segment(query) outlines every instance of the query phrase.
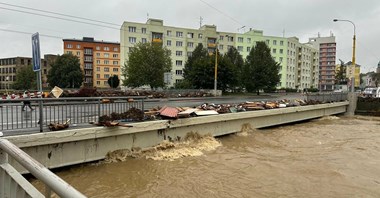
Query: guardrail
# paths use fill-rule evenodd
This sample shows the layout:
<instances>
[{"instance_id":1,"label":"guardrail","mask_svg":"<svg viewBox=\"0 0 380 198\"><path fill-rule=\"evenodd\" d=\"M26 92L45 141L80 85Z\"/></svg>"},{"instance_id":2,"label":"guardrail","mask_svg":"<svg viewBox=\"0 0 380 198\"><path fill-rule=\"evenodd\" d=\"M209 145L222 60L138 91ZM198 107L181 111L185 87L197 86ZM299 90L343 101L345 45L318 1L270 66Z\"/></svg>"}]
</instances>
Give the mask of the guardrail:
<instances>
[{"instance_id":1,"label":"guardrail","mask_svg":"<svg viewBox=\"0 0 380 198\"><path fill-rule=\"evenodd\" d=\"M316 101L324 103L327 102L335 102L344 101L348 99L348 93L344 92L332 92L324 93L326 92L321 92L319 93L307 93L306 96L307 101Z\"/></svg>"},{"instance_id":2,"label":"guardrail","mask_svg":"<svg viewBox=\"0 0 380 198\"><path fill-rule=\"evenodd\" d=\"M47 130L47 125L51 123L63 123L70 119L70 124L83 124L91 122L97 122L99 117L103 115L110 115L112 112L121 113L128 111L131 107L142 109L144 109L144 101L145 97L75 97L71 98L45 98L23 99L12 99L0 100L0 131L20 130L27 129L45 131ZM32 109L26 106L22 109L24 101L30 101ZM42 111L40 111L39 102L42 102ZM42 113L43 122L40 122L40 114Z\"/></svg>"},{"instance_id":3,"label":"guardrail","mask_svg":"<svg viewBox=\"0 0 380 198\"><path fill-rule=\"evenodd\" d=\"M9 141L5 139L0 139L0 197L13 197L22 198L31 197L35 198L44 197L51 197L51 190L61 197L70 197L81 198L85 196L52 172ZM45 196L40 192L29 182L15 169L8 163L8 154L26 169L34 176L44 183L47 190L45 192Z\"/></svg>"}]
</instances>

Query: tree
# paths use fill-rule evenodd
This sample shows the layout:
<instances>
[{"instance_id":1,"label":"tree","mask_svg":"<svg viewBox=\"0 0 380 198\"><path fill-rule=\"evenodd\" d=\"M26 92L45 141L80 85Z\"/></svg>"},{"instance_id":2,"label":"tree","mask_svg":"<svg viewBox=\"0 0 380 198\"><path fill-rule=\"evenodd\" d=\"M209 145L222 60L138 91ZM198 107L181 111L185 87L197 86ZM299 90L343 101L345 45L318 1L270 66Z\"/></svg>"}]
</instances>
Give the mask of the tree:
<instances>
[{"instance_id":1,"label":"tree","mask_svg":"<svg viewBox=\"0 0 380 198\"><path fill-rule=\"evenodd\" d=\"M240 89L243 83L242 82L243 71L244 61L241 55L235 47L230 47L227 52L224 56L223 58L226 62L227 61L231 62L230 67L225 67L228 68L227 73L222 76L227 79L228 79L226 83L230 89L234 90L237 89L235 88ZM224 71L222 66L222 71Z\"/></svg>"},{"instance_id":2,"label":"tree","mask_svg":"<svg viewBox=\"0 0 380 198\"><path fill-rule=\"evenodd\" d=\"M189 57L185 64L184 70L183 71L184 83L182 84L191 84L192 88L201 89L209 89L213 88L214 84L214 65L215 61L208 55L207 49L203 48L203 44L199 44L194 50L191 57Z\"/></svg>"},{"instance_id":3,"label":"tree","mask_svg":"<svg viewBox=\"0 0 380 198\"><path fill-rule=\"evenodd\" d=\"M374 81L376 87L378 87L380 83L380 73L375 73L375 71L372 75L371 73L371 77L372 81Z\"/></svg>"},{"instance_id":4,"label":"tree","mask_svg":"<svg viewBox=\"0 0 380 198\"><path fill-rule=\"evenodd\" d=\"M107 81L111 88L117 88L119 86L120 82L119 77L116 75L114 75L108 78L108 81Z\"/></svg>"},{"instance_id":5,"label":"tree","mask_svg":"<svg viewBox=\"0 0 380 198\"><path fill-rule=\"evenodd\" d=\"M335 80L335 84L340 85L347 84L348 80L348 78L346 76L346 70L347 66L345 65L344 61L343 61L339 59L339 60L341 63L339 67L339 69L337 73L336 72Z\"/></svg>"},{"instance_id":6,"label":"tree","mask_svg":"<svg viewBox=\"0 0 380 198\"><path fill-rule=\"evenodd\" d=\"M165 86L164 79L164 73L171 71L171 57L170 59L171 52L167 48L163 48L162 45L154 43L139 43L133 47L129 55L129 57L125 65L123 70L125 73L126 79L123 84L130 87L138 87L146 85L150 86L152 89Z\"/></svg>"},{"instance_id":7,"label":"tree","mask_svg":"<svg viewBox=\"0 0 380 198\"><path fill-rule=\"evenodd\" d=\"M37 79L36 74L33 70L33 67L31 66L23 66L25 67L20 68L17 73L16 76L16 80L14 84L13 83L13 88L19 90L29 90L27 89L37 90L37 86L36 79Z\"/></svg>"},{"instance_id":8,"label":"tree","mask_svg":"<svg viewBox=\"0 0 380 198\"><path fill-rule=\"evenodd\" d=\"M272 57L270 52L270 48L269 48L264 41L259 41L252 49L246 59L244 68L243 79L244 85L248 92L257 92L258 96L260 90L267 90L274 89L279 82L280 82L280 78L279 74L280 64L275 61Z\"/></svg>"},{"instance_id":9,"label":"tree","mask_svg":"<svg viewBox=\"0 0 380 198\"><path fill-rule=\"evenodd\" d=\"M79 88L81 85L83 81L83 74L80 65L79 58L71 54L64 54L58 57L52 65L48 75L48 81L50 86L52 87L57 86L63 88Z\"/></svg>"}]
</instances>

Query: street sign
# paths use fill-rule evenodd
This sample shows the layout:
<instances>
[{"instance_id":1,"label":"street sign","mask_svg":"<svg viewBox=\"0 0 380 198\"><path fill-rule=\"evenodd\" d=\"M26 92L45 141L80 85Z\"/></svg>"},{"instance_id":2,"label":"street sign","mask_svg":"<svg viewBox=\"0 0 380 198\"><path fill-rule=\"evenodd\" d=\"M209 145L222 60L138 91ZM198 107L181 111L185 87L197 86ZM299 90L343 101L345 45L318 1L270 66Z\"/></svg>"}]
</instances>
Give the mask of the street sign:
<instances>
[{"instance_id":1,"label":"street sign","mask_svg":"<svg viewBox=\"0 0 380 198\"><path fill-rule=\"evenodd\" d=\"M41 67L40 47L39 35L38 31L37 33L33 34L32 37L32 49L33 65L33 69L35 72L40 71Z\"/></svg>"}]
</instances>

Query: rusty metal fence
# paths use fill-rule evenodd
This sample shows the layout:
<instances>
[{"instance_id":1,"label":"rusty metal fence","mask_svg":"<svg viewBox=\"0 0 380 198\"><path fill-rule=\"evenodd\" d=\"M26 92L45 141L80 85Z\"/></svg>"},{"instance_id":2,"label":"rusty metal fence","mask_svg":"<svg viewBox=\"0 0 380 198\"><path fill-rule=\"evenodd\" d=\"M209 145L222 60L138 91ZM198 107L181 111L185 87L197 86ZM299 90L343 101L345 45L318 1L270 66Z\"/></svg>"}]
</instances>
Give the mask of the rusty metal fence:
<instances>
[{"instance_id":1,"label":"rusty metal fence","mask_svg":"<svg viewBox=\"0 0 380 198\"><path fill-rule=\"evenodd\" d=\"M77 97L73 98L61 98L57 99L53 98L18 99L12 99L0 100L0 131L31 130L40 130L41 132L47 130L47 125L50 123L64 123L69 119L71 124L75 125L80 124L87 124L90 122L97 122L99 117L103 115L110 115L112 112L121 113L128 111L132 107L140 109L144 109L144 97ZM30 101L32 109L27 106L23 107L23 101ZM39 109L39 102L42 101L42 112ZM41 112L43 115L43 122L39 122Z\"/></svg>"},{"instance_id":2,"label":"rusty metal fence","mask_svg":"<svg viewBox=\"0 0 380 198\"><path fill-rule=\"evenodd\" d=\"M334 102L345 101L348 99L348 93L344 92L332 92L324 93L326 92L323 92L319 93L310 93L306 94L306 97L307 101L316 101L324 103L330 102Z\"/></svg>"}]
</instances>

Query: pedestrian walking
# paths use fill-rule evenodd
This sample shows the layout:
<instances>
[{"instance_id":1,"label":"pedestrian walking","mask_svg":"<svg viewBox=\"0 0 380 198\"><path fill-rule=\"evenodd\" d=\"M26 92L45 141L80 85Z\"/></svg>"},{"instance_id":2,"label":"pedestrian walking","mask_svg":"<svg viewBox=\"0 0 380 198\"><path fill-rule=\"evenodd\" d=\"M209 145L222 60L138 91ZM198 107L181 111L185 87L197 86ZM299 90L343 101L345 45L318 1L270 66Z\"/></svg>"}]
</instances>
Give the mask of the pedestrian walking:
<instances>
[{"instance_id":1,"label":"pedestrian walking","mask_svg":"<svg viewBox=\"0 0 380 198\"><path fill-rule=\"evenodd\" d=\"M25 106L28 106L32 112L34 110L31 106L31 102L29 101L23 101L22 111L25 111ZM28 99L30 99L30 95L29 91L25 91L23 97L23 98Z\"/></svg>"}]
</instances>

